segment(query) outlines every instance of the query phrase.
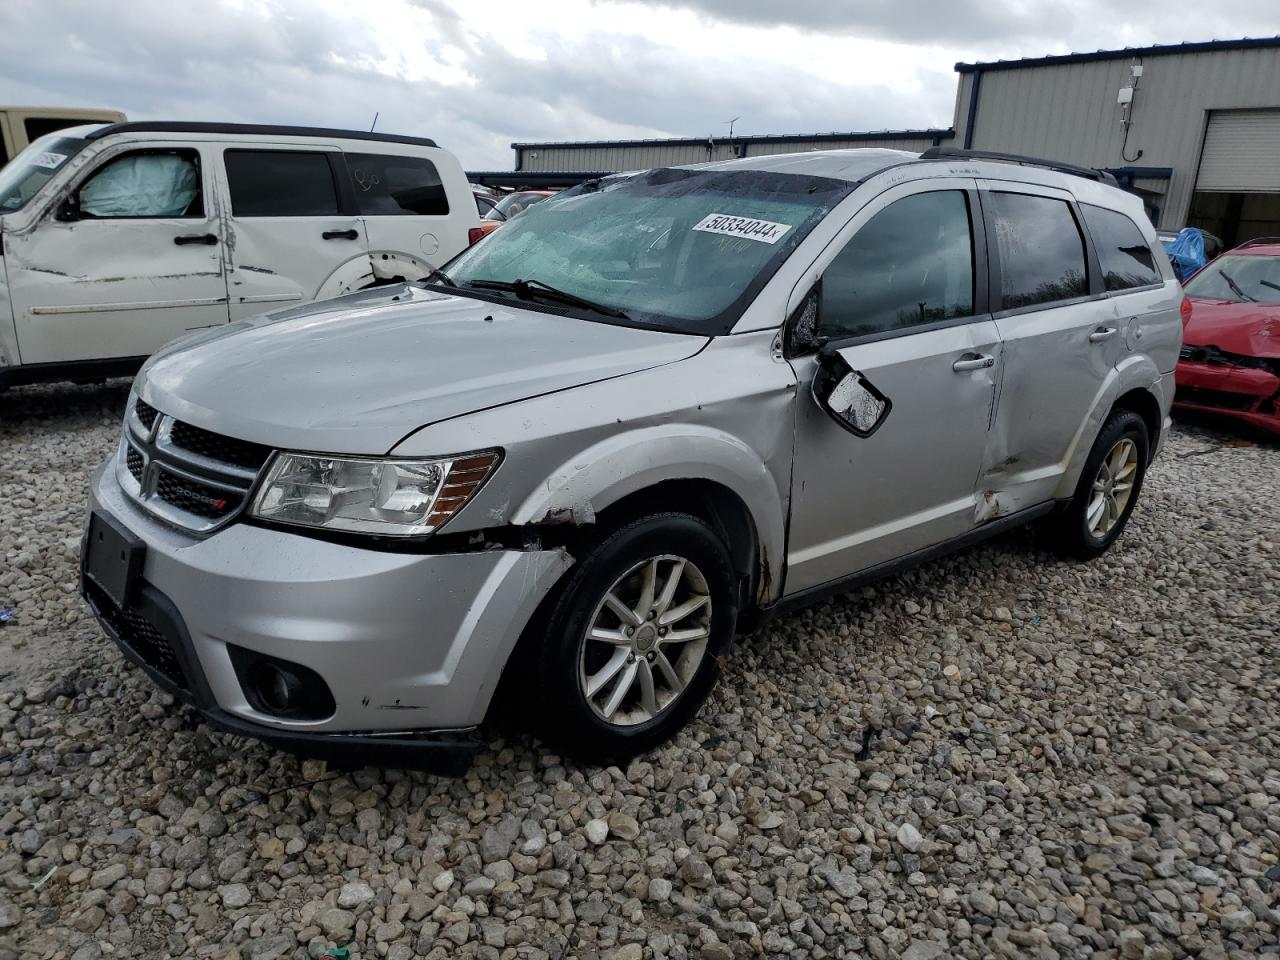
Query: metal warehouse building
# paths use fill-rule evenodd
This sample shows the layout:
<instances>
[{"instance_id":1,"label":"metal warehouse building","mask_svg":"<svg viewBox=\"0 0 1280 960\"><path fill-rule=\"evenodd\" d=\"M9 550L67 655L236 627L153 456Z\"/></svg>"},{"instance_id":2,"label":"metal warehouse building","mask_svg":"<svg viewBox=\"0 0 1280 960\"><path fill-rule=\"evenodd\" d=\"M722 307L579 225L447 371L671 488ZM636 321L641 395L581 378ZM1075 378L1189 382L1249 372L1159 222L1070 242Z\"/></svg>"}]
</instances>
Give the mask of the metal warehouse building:
<instances>
[{"instance_id":1,"label":"metal warehouse building","mask_svg":"<svg viewBox=\"0 0 1280 960\"><path fill-rule=\"evenodd\" d=\"M1141 47L1008 61L956 64L959 80L952 129L684 139L513 144L517 171L530 180L553 182L556 174L601 173L773 153L865 146L919 151L936 144L1043 157L1112 171L1126 187L1142 195L1157 226L1170 230L1189 223L1213 232L1230 245L1261 235L1280 235L1280 37Z\"/></svg>"}]
</instances>

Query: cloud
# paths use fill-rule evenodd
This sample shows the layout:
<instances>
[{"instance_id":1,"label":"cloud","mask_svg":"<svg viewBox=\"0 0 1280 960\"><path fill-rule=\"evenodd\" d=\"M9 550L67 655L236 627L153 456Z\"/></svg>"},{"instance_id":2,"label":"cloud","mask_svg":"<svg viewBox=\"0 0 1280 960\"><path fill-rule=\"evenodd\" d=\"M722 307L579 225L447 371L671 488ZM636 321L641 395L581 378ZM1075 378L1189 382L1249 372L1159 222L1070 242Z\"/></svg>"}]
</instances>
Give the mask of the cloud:
<instances>
[{"instance_id":1,"label":"cloud","mask_svg":"<svg viewBox=\"0 0 1280 960\"><path fill-rule=\"evenodd\" d=\"M809 32L868 37L900 43L972 48L972 59L992 56L978 51L1025 44L1026 52L1003 56L1037 56L1049 52L1068 52L1063 43L1072 49L1094 49L1162 42L1274 35L1277 31L1275 0L1221 0L1210 5L1190 0L1132 0L1122 8L1107 0L785 0L627 0L652 9L688 10L711 22L733 22L761 27L790 27Z\"/></svg>"},{"instance_id":2,"label":"cloud","mask_svg":"<svg viewBox=\"0 0 1280 960\"><path fill-rule=\"evenodd\" d=\"M137 119L219 120L366 128L378 111L378 130L434 137L472 169L510 169L512 141L697 136L723 133L725 119L740 115L739 134L948 126L952 118L956 60L1057 52L1066 41L1089 47L1148 42L1175 28L1214 17L1235 23L1230 33L1266 31L1273 0L1226 0L1205 13L1198 1L1138 0L1121 15L1105 12L1099 0L1048 0L1047 6L1000 0L919 3L905 16L903 0L838 3L816 0L558 0L554 16L529 18L520 0L388 0L356 6L339 0L211 0L195 5L162 0L1 0L0 5L0 87L5 101L118 107Z\"/></svg>"}]
</instances>

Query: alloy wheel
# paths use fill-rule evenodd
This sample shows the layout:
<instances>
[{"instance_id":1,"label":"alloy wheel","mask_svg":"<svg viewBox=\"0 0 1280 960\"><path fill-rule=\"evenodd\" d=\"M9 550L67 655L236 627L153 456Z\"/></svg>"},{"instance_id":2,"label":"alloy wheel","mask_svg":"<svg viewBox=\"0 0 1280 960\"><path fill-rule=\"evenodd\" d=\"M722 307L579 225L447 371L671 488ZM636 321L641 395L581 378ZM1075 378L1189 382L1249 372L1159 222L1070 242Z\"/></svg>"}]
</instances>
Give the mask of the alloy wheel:
<instances>
[{"instance_id":1,"label":"alloy wheel","mask_svg":"<svg viewBox=\"0 0 1280 960\"><path fill-rule=\"evenodd\" d=\"M1114 529L1124 513L1132 494L1139 463L1138 447L1133 440L1127 437L1121 437L1103 459L1093 483L1090 500L1086 513L1086 521L1090 534L1096 538L1103 539Z\"/></svg>"},{"instance_id":2,"label":"alloy wheel","mask_svg":"<svg viewBox=\"0 0 1280 960\"><path fill-rule=\"evenodd\" d=\"M706 578L694 563L686 558L664 554L639 562L616 579L597 606L579 648L579 685L584 698L598 718L616 726L632 726L652 720L669 710L683 694L700 667L711 636L712 605Z\"/></svg>"}]
</instances>

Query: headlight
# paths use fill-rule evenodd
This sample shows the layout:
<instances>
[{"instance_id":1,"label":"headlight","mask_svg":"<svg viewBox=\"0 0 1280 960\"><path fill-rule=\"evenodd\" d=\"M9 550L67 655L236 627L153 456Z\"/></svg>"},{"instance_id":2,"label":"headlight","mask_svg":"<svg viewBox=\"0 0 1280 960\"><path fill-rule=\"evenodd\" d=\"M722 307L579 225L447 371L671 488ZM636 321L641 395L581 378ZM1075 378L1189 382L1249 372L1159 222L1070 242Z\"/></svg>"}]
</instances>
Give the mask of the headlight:
<instances>
[{"instance_id":1,"label":"headlight","mask_svg":"<svg viewBox=\"0 0 1280 960\"><path fill-rule=\"evenodd\" d=\"M500 451L486 451L427 461L380 458L343 458L306 454L277 454L250 511L259 518L290 524L340 531L396 536L420 536L432 533L450 519L473 496L500 461Z\"/></svg>"}]
</instances>

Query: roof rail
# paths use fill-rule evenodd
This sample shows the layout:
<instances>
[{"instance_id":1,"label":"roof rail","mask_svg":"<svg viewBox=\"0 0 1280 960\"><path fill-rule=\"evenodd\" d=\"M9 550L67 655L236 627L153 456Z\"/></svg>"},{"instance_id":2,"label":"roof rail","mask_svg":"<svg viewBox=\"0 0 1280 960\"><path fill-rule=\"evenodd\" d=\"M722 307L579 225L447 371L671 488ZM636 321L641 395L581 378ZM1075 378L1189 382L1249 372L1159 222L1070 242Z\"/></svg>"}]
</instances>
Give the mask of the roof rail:
<instances>
[{"instance_id":1,"label":"roof rail","mask_svg":"<svg viewBox=\"0 0 1280 960\"><path fill-rule=\"evenodd\" d=\"M1100 182L1112 186L1119 186L1114 175L1104 170L1079 166L1057 161L992 151L974 150L942 146L927 148L921 155L921 159L964 159L987 160L1039 167Z\"/></svg>"},{"instance_id":2,"label":"roof rail","mask_svg":"<svg viewBox=\"0 0 1280 960\"><path fill-rule=\"evenodd\" d=\"M1266 236L1251 239L1239 245L1235 249L1240 249L1256 245L1273 245L1280 244L1280 237L1264 237Z\"/></svg>"},{"instance_id":3,"label":"roof rail","mask_svg":"<svg viewBox=\"0 0 1280 960\"><path fill-rule=\"evenodd\" d=\"M279 136L296 136L353 139L392 143L399 143L430 147L438 147L438 143L429 139L391 134L328 128L278 125L176 121L134 121L110 124L88 134L86 139L93 140L120 133L203 133L235 136L256 135Z\"/></svg>"}]
</instances>

